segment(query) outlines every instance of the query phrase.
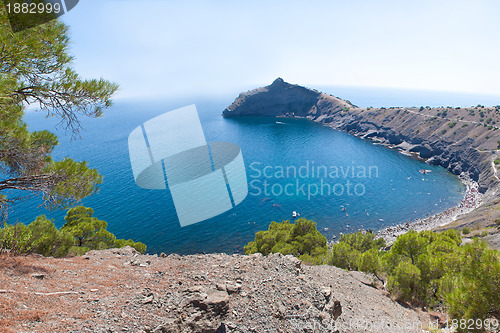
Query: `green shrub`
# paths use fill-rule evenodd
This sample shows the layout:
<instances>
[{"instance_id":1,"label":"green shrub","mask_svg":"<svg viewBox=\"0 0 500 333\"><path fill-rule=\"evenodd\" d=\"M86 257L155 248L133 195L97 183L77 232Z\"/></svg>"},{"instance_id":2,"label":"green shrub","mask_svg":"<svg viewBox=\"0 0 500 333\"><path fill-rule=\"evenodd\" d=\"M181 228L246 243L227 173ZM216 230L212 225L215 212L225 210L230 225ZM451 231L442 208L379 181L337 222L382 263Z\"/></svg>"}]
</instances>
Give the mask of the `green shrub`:
<instances>
[{"instance_id":1,"label":"green shrub","mask_svg":"<svg viewBox=\"0 0 500 333\"><path fill-rule=\"evenodd\" d=\"M122 239L117 239L114 244L113 247L117 248L121 248L126 246L130 246L134 248L139 252L142 253L146 252L147 246L144 244L140 242L134 242L133 240L129 239L128 240Z\"/></svg>"},{"instance_id":2,"label":"green shrub","mask_svg":"<svg viewBox=\"0 0 500 333\"><path fill-rule=\"evenodd\" d=\"M48 220L45 216L39 216L31 224L27 225L19 223L15 225L5 225L3 229L0 227L0 248L10 249L12 254L20 254L37 253L46 256L61 257L67 255L69 249L73 244L73 239L72 235L58 230L54 225L52 220Z\"/></svg>"},{"instance_id":3,"label":"green shrub","mask_svg":"<svg viewBox=\"0 0 500 333\"><path fill-rule=\"evenodd\" d=\"M348 244L343 242L339 242L332 246L330 256L328 260L328 264L341 268L349 270L358 270L358 264L360 257L360 251L354 249Z\"/></svg>"},{"instance_id":4,"label":"green shrub","mask_svg":"<svg viewBox=\"0 0 500 333\"><path fill-rule=\"evenodd\" d=\"M0 249L10 249L11 253L16 254L20 254L37 253L46 256L61 257L69 255L81 255L91 250L97 250L115 247L123 247L128 245L133 247L138 251L142 253L146 252L146 245L131 240L117 239L113 234L106 230L107 223L91 216L94 214L92 209L80 206L69 210L65 218L66 223L59 231L55 226L52 220L47 219L44 215L37 217L33 222L28 225L19 223L14 225L5 225L4 228L0 228Z\"/></svg>"},{"instance_id":5,"label":"green shrub","mask_svg":"<svg viewBox=\"0 0 500 333\"><path fill-rule=\"evenodd\" d=\"M61 257L67 255L70 247L75 243L71 234L63 231L59 231L54 225L53 220L49 220L43 215L38 217L28 226L32 231L32 236L36 239L38 239L38 243L36 247L34 247L33 252L46 256Z\"/></svg>"},{"instance_id":6,"label":"green shrub","mask_svg":"<svg viewBox=\"0 0 500 333\"><path fill-rule=\"evenodd\" d=\"M379 250L380 248L385 247L385 240L382 238L375 239L375 234L371 232L367 232L357 231L359 232L348 234L342 234L339 240L339 242L345 243L349 244L352 248L357 250L363 252L373 249Z\"/></svg>"},{"instance_id":7,"label":"green shrub","mask_svg":"<svg viewBox=\"0 0 500 333\"><path fill-rule=\"evenodd\" d=\"M375 274L380 280L387 279L386 286L393 296L402 301L410 302L415 301L430 307L444 305L452 319L481 320L493 317L498 319L500 315L500 255L497 251L487 248L485 243L476 238L469 244L461 245L461 235L455 230L449 230L439 233L428 231L419 232L411 231L398 237L389 251L370 249L366 250L369 246L351 246L347 242L341 241L333 246L334 255L331 263L343 268L361 270ZM343 238L348 241L356 237L348 235ZM469 228L464 228L465 233Z\"/></svg>"},{"instance_id":8,"label":"green shrub","mask_svg":"<svg viewBox=\"0 0 500 333\"><path fill-rule=\"evenodd\" d=\"M139 242L134 242L130 240L117 240L115 236L110 232L106 230L107 226L106 222L93 217L93 209L82 206L78 206L69 210L68 211L65 220L66 222L61 229L62 232L66 232L72 235L75 239L75 246L86 248L93 250L99 250L117 247L123 247L129 245L133 247L139 252L144 253L146 249L145 245Z\"/></svg>"},{"instance_id":9,"label":"green shrub","mask_svg":"<svg viewBox=\"0 0 500 333\"><path fill-rule=\"evenodd\" d=\"M38 244L38 242L33 238L31 229L27 226L18 222L17 224L13 225L6 225L0 232L0 248L5 249L10 249L12 254L28 253L32 253Z\"/></svg>"},{"instance_id":10,"label":"green shrub","mask_svg":"<svg viewBox=\"0 0 500 333\"><path fill-rule=\"evenodd\" d=\"M68 255L71 256L79 256L83 255L91 250L89 247L73 246L71 246L68 252Z\"/></svg>"},{"instance_id":11,"label":"green shrub","mask_svg":"<svg viewBox=\"0 0 500 333\"><path fill-rule=\"evenodd\" d=\"M462 233L465 235L470 234L471 231L470 228L466 227L462 229Z\"/></svg>"},{"instance_id":12,"label":"green shrub","mask_svg":"<svg viewBox=\"0 0 500 333\"><path fill-rule=\"evenodd\" d=\"M381 259L379 254L379 250L371 249L363 253L358 256L358 269L361 271L374 274L375 277L381 281L384 282L383 278L381 276L383 269Z\"/></svg>"},{"instance_id":13,"label":"green shrub","mask_svg":"<svg viewBox=\"0 0 500 333\"><path fill-rule=\"evenodd\" d=\"M407 261L401 261L396 267L393 274L388 277L387 283L387 287L389 291L399 299L405 301L410 301L416 297L418 293L418 287L421 281L421 273L420 269L416 266Z\"/></svg>"},{"instance_id":14,"label":"green shrub","mask_svg":"<svg viewBox=\"0 0 500 333\"><path fill-rule=\"evenodd\" d=\"M500 257L498 251L487 248L486 243L474 238L473 242L460 247L458 252L453 255L458 256L460 261L460 267L454 270L450 270L440 279L438 289L438 295L444 302L451 317L455 319L475 320L479 320L483 321L487 318L495 317L497 320L500 316L500 294L499 290L500 276ZM458 332L466 332L467 330L459 328Z\"/></svg>"},{"instance_id":15,"label":"green shrub","mask_svg":"<svg viewBox=\"0 0 500 333\"><path fill-rule=\"evenodd\" d=\"M372 272L373 274L374 267L368 264L368 260L373 261L373 258L363 257L366 252L372 250L378 251L380 248L385 247L385 242L383 238L375 239L375 234L370 232L365 233L360 231L352 234L344 234L340 237L339 242L333 245L330 252L328 263L338 267L350 270L355 270L359 269L363 271ZM360 263L363 263L362 268L359 268Z\"/></svg>"},{"instance_id":16,"label":"green shrub","mask_svg":"<svg viewBox=\"0 0 500 333\"><path fill-rule=\"evenodd\" d=\"M498 251L490 249L477 237L470 243L462 245L462 237L458 231L451 229L439 233L431 231L411 231L398 237L389 250L385 249L385 241L376 238L372 233L365 234L360 232L341 236L338 243L332 245L326 260L328 264L350 270L359 270L373 274L381 281L387 280L386 286L393 296L402 301L412 302L416 301L423 306L445 308L452 319L481 320L488 318L500 319L500 255ZM286 220L281 223L273 222L267 231L257 233L256 240L245 246L246 254L260 252L264 254L276 252L298 254L301 247L293 242L293 231L295 227ZM320 242L322 251L312 251L301 256L316 263L324 262L324 243ZM307 239L317 238L315 224L314 228L308 227ZM470 229L466 227L461 232L470 234ZM314 222L305 220L309 225ZM458 328L459 332L465 331ZM499 218L496 223L500 224Z\"/></svg>"},{"instance_id":17,"label":"green shrub","mask_svg":"<svg viewBox=\"0 0 500 333\"><path fill-rule=\"evenodd\" d=\"M279 223L274 221L271 223L267 231L260 231L256 233L255 240L248 243L244 248L246 254L261 253L265 255L272 253L292 254L306 261L316 264L322 263L323 259L327 251L327 240L316 228L316 223L310 220L303 218L299 218L293 223L287 220Z\"/></svg>"},{"instance_id":18,"label":"green shrub","mask_svg":"<svg viewBox=\"0 0 500 333\"><path fill-rule=\"evenodd\" d=\"M448 127L451 128L456 127L454 126L458 123L456 122L450 122L449 124L448 122Z\"/></svg>"}]
</instances>

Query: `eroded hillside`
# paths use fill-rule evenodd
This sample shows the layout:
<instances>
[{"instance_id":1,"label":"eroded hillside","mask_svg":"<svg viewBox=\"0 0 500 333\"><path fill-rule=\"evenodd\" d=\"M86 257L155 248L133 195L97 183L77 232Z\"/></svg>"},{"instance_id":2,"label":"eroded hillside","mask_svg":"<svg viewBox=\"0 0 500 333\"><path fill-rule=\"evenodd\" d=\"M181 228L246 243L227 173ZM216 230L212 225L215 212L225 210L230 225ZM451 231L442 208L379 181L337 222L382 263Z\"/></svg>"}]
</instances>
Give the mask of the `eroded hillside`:
<instances>
[{"instance_id":1,"label":"eroded hillside","mask_svg":"<svg viewBox=\"0 0 500 333\"><path fill-rule=\"evenodd\" d=\"M294 257L277 254L264 257L259 254L249 256L216 254L182 256L172 255L162 257L139 254L130 247L93 252L83 257L55 259L37 256L19 257L0 256L0 330L4 332L297 332L312 331L333 332L338 329L342 332L421 332L432 318L428 313L419 313L394 302L387 293L371 286L371 277L358 272L348 272L332 266L306 266Z\"/></svg>"}]
</instances>

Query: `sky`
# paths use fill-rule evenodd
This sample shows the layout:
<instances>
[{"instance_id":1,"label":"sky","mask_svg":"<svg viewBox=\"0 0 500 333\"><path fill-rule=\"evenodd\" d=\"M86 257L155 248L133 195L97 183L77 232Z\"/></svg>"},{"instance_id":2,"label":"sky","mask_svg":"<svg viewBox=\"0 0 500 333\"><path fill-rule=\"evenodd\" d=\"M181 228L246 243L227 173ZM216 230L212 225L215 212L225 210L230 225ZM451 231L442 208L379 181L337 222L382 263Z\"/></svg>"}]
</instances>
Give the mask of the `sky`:
<instances>
[{"instance_id":1,"label":"sky","mask_svg":"<svg viewBox=\"0 0 500 333\"><path fill-rule=\"evenodd\" d=\"M81 0L73 10L63 16L61 20L70 26L71 52L75 57L74 67L85 78L102 77L118 83L120 88L117 98L154 98L170 96L227 95L269 84L277 77L282 77L285 81L310 87L331 86L371 87L500 95L500 27L498 20L500 1L496 0L422 0L416 1L394 0L324 0L295 1L291 0L214 0L210 1L136 0Z\"/></svg>"}]
</instances>

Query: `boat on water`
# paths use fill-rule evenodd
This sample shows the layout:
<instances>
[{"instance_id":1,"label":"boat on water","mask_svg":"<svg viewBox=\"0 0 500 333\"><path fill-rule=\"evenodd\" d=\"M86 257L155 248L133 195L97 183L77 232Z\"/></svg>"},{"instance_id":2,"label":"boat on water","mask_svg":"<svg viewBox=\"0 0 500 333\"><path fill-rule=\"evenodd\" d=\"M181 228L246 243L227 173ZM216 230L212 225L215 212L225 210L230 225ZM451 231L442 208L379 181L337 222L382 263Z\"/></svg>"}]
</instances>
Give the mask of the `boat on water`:
<instances>
[{"instance_id":1,"label":"boat on water","mask_svg":"<svg viewBox=\"0 0 500 333\"><path fill-rule=\"evenodd\" d=\"M295 211L293 211L292 214L292 218L296 218L301 215L299 214Z\"/></svg>"},{"instance_id":2,"label":"boat on water","mask_svg":"<svg viewBox=\"0 0 500 333\"><path fill-rule=\"evenodd\" d=\"M431 171L433 170L421 169L418 171L422 174L425 174L433 172Z\"/></svg>"}]
</instances>

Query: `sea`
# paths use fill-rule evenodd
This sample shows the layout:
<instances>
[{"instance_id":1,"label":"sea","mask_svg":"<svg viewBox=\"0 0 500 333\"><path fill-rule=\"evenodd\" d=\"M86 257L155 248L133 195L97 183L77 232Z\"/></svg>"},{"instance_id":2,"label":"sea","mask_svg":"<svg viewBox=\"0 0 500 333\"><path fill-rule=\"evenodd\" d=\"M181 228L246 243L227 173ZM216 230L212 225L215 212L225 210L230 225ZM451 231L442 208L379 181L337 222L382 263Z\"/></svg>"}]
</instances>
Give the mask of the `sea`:
<instances>
[{"instance_id":1,"label":"sea","mask_svg":"<svg viewBox=\"0 0 500 333\"><path fill-rule=\"evenodd\" d=\"M245 244L253 240L256 232L267 229L272 221L293 220L292 212L316 222L318 230L330 240L344 233L365 229L377 230L393 225L410 221L443 211L459 203L464 194L465 188L458 178L441 167L428 165L421 161L334 129L303 119L282 119L262 117L222 118L221 112L233 102L236 95L228 96L131 100L119 100L98 119L80 118L84 129L77 138L54 118L46 118L44 113L27 111L24 118L31 131L47 129L59 135L60 141L53 154L56 160L68 157L80 161L88 161L88 165L99 170L104 179L97 193L84 199L81 204L94 209L94 216L108 223L108 229L118 237L143 242L148 246L148 253L174 253L185 254L221 252L230 253L243 253ZM169 111L192 104L196 105L207 142L231 142L240 146L245 166L248 185L248 195L240 204L219 215L181 228L170 191L143 189L135 184L128 148L128 135L146 121ZM359 106L447 106L500 105L500 97L446 93L348 87L313 87L320 90L348 100ZM42 214L54 220L57 227L64 225L65 210L48 210L43 207L41 198L24 194L24 198L10 207L8 218L9 223L29 223ZM432 170L423 176L421 169Z\"/></svg>"}]
</instances>

